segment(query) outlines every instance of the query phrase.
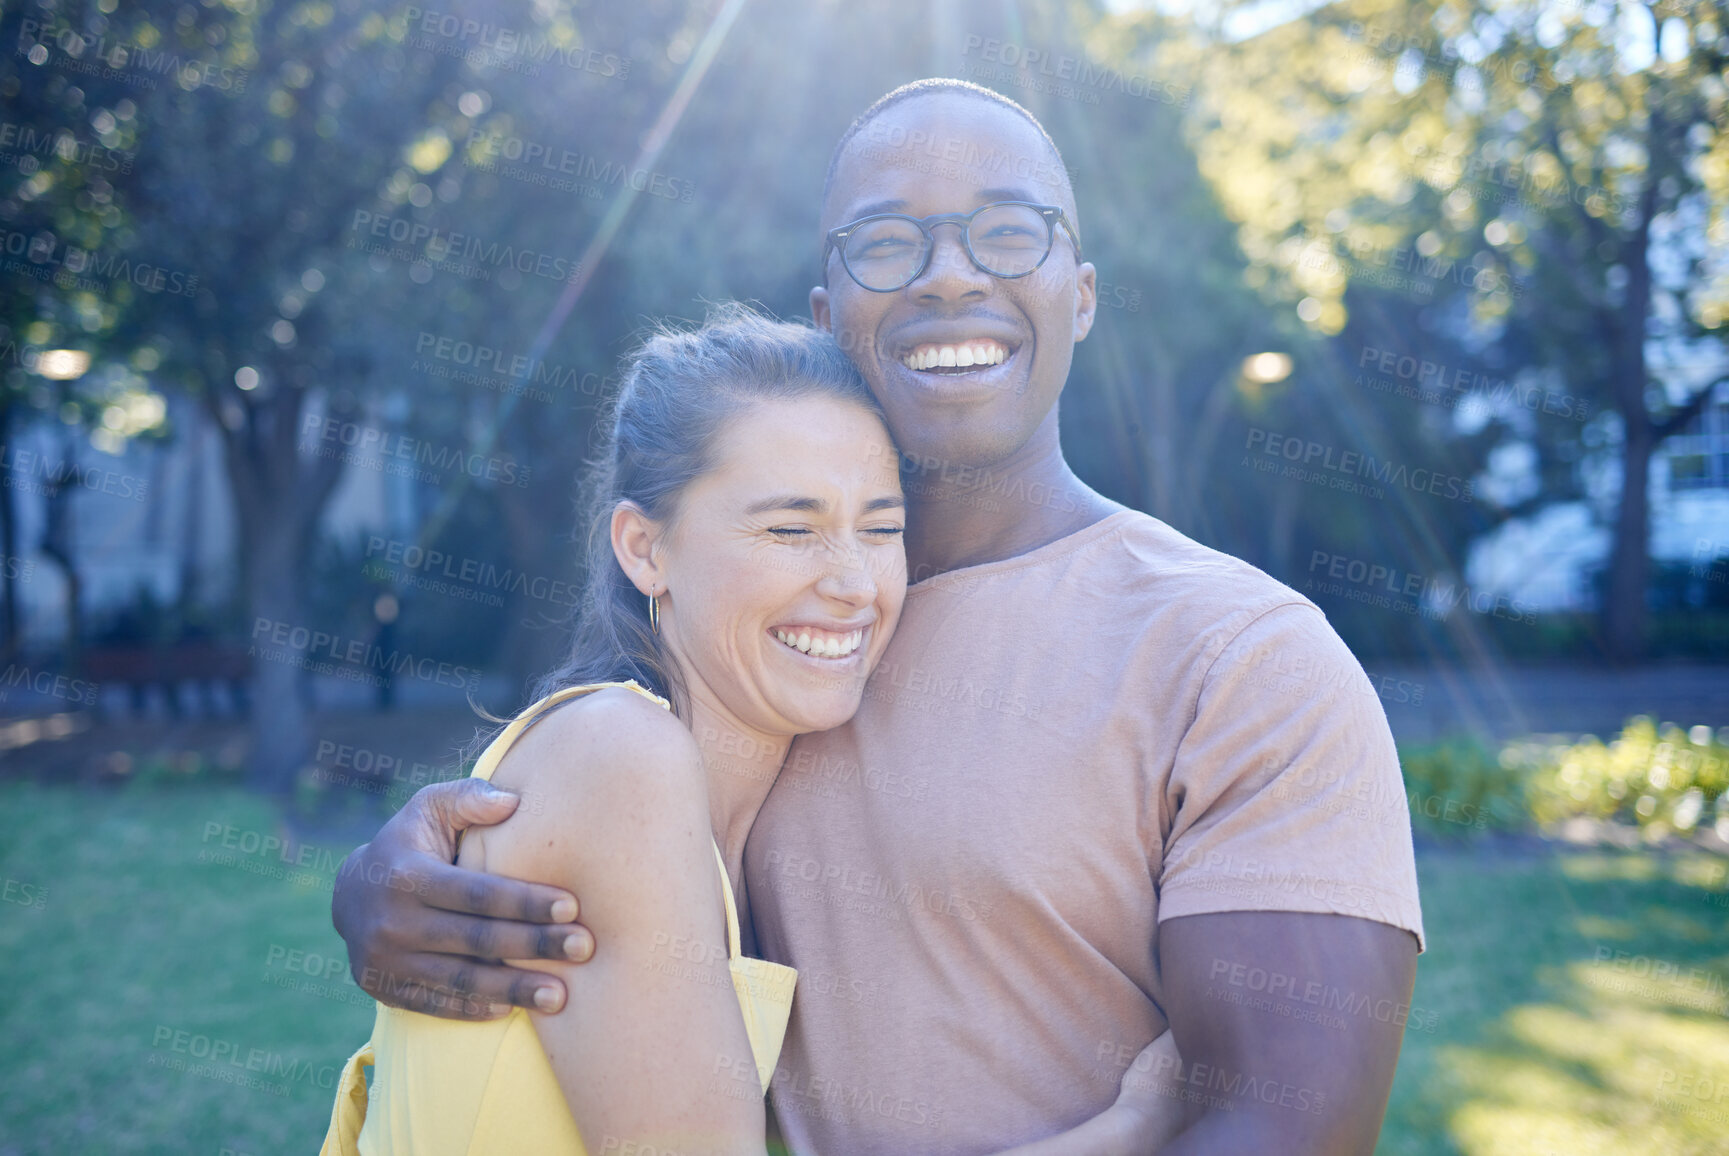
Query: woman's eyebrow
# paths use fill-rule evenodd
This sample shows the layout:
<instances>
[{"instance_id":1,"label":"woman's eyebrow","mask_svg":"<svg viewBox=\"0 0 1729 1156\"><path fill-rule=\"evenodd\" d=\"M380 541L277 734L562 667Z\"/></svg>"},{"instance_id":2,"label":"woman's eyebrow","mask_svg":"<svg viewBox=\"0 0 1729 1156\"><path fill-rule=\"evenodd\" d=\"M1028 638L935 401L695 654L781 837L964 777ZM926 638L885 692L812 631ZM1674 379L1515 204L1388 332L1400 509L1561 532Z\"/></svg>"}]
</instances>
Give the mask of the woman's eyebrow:
<instances>
[{"instance_id":1,"label":"woman's eyebrow","mask_svg":"<svg viewBox=\"0 0 1729 1156\"><path fill-rule=\"evenodd\" d=\"M765 498L746 506L746 515L778 511L789 511L822 514L829 512L829 503L822 498L787 494ZM865 502L864 509L868 512L892 508L904 508L905 502L901 496L884 495Z\"/></svg>"},{"instance_id":2,"label":"woman's eyebrow","mask_svg":"<svg viewBox=\"0 0 1729 1156\"><path fill-rule=\"evenodd\" d=\"M827 513L829 503L819 498L787 494L762 499L749 505L745 512L750 515L773 511L789 511L819 513Z\"/></svg>"}]
</instances>

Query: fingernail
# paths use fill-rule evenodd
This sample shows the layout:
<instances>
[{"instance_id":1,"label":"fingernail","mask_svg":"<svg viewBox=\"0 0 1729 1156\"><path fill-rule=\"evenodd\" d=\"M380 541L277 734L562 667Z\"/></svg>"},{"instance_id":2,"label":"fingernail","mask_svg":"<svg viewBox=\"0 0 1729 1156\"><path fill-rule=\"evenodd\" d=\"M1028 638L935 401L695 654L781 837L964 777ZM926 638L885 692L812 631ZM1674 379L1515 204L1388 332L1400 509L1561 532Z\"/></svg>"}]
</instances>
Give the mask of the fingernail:
<instances>
[{"instance_id":1,"label":"fingernail","mask_svg":"<svg viewBox=\"0 0 1729 1156\"><path fill-rule=\"evenodd\" d=\"M585 935L573 934L568 936L564 942L564 951L567 957L578 962L584 962L592 955L593 949L591 938Z\"/></svg>"},{"instance_id":2,"label":"fingernail","mask_svg":"<svg viewBox=\"0 0 1729 1156\"><path fill-rule=\"evenodd\" d=\"M537 1007L546 1012L554 1012L558 1010L560 1002L557 989L549 987L543 987L536 990L534 998Z\"/></svg>"},{"instance_id":3,"label":"fingernail","mask_svg":"<svg viewBox=\"0 0 1729 1156\"><path fill-rule=\"evenodd\" d=\"M561 898L553 903L551 910L552 921L561 923L573 921L577 914L577 907L574 900Z\"/></svg>"}]
</instances>

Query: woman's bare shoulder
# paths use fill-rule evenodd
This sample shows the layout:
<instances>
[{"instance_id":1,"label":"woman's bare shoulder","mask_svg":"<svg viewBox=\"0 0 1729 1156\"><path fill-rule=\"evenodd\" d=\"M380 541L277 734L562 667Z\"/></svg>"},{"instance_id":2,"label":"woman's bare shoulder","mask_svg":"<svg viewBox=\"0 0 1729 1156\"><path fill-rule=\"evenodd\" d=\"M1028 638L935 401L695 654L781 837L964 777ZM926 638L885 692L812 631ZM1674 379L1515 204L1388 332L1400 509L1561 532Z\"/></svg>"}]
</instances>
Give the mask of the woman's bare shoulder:
<instances>
[{"instance_id":1,"label":"woman's bare shoulder","mask_svg":"<svg viewBox=\"0 0 1729 1156\"><path fill-rule=\"evenodd\" d=\"M515 815L496 830L502 835L552 829L564 836L591 838L597 830L612 834L657 819L681 823L700 816L706 831L707 797L700 752L691 732L670 712L627 688L606 688L551 710L518 738L493 775L493 781L523 797Z\"/></svg>"}]
</instances>

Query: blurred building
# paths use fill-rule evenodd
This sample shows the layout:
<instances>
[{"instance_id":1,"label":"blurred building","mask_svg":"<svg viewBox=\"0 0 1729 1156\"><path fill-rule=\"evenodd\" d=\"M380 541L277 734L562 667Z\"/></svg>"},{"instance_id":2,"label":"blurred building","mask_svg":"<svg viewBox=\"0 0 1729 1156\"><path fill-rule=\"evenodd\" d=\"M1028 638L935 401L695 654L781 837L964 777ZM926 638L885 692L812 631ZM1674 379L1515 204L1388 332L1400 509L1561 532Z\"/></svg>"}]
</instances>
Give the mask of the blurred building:
<instances>
[{"instance_id":1,"label":"blurred building","mask_svg":"<svg viewBox=\"0 0 1729 1156\"><path fill-rule=\"evenodd\" d=\"M1594 609L1598 598L1592 577L1606 565L1612 545L1611 529L1619 487L1619 466L1608 452L1595 470L1587 463L1587 500L1555 504L1530 517L1512 521L1476 542L1465 571L1472 587L1508 595L1537 611L1585 611ZM1650 482L1651 557L1657 562L1702 566L1729 555L1729 384L1718 384L1711 402L1683 431L1664 441L1653 455Z\"/></svg>"},{"instance_id":2,"label":"blurred building","mask_svg":"<svg viewBox=\"0 0 1729 1156\"><path fill-rule=\"evenodd\" d=\"M167 400L166 439L127 441L117 454L98 448L84 431L46 418L13 430L14 436L0 448L0 472L12 503L18 557L5 566L16 582L22 637L27 650L53 649L68 635L68 560L77 573L82 630L87 639L109 629L129 610L190 604L214 613L231 602L238 580L235 511L226 474L221 434L206 409L174 393ZM325 513L324 530L346 536L410 522L413 496L406 481L376 470L348 469Z\"/></svg>"}]
</instances>

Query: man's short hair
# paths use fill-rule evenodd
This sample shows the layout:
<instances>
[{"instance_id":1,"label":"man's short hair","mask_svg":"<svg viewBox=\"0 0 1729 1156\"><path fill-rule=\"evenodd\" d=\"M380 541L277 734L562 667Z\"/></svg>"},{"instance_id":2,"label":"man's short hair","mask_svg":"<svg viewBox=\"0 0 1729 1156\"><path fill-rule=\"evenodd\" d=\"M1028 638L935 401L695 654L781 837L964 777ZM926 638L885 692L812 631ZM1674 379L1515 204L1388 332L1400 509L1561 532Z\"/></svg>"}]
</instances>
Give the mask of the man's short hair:
<instances>
[{"instance_id":1,"label":"man's short hair","mask_svg":"<svg viewBox=\"0 0 1729 1156\"><path fill-rule=\"evenodd\" d=\"M967 96L985 100L1007 109L1021 117L1037 131L1051 152L1062 175L1063 184L1073 202L1073 192L1059 148L1045 128L1031 112L1013 100L993 90L971 82L954 78L928 78L907 83L885 94L854 119L837 143L828 167L823 188L822 203L826 205L831 192L842 155L855 136L868 124L890 108L907 100L923 96L949 94Z\"/></svg>"}]
</instances>

